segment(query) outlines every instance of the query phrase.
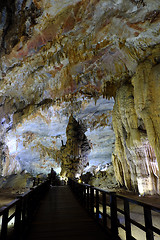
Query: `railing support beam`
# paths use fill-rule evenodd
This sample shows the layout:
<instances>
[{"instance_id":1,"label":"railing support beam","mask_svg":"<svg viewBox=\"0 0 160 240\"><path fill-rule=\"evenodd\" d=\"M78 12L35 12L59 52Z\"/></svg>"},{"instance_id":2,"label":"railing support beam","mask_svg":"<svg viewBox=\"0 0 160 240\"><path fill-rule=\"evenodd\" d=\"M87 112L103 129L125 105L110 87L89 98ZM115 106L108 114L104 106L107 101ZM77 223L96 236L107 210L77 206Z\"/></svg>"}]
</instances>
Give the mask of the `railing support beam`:
<instances>
[{"instance_id":1,"label":"railing support beam","mask_svg":"<svg viewBox=\"0 0 160 240\"><path fill-rule=\"evenodd\" d=\"M130 216L130 212L129 203L126 198L125 200L124 198L124 205L125 219L126 234L126 239L128 240L132 239L131 234L131 229Z\"/></svg>"},{"instance_id":2,"label":"railing support beam","mask_svg":"<svg viewBox=\"0 0 160 240\"><path fill-rule=\"evenodd\" d=\"M90 211L92 216L94 216L94 187L93 189L92 185L90 190L91 192L90 196L91 194L90 201Z\"/></svg>"},{"instance_id":3,"label":"railing support beam","mask_svg":"<svg viewBox=\"0 0 160 240\"><path fill-rule=\"evenodd\" d=\"M118 228L117 213L117 204L116 195L115 193L111 193L110 195L110 199L111 215L111 230L112 234L115 239L118 239Z\"/></svg>"},{"instance_id":4,"label":"railing support beam","mask_svg":"<svg viewBox=\"0 0 160 240\"><path fill-rule=\"evenodd\" d=\"M100 191L96 190L96 220L99 221L99 192Z\"/></svg>"},{"instance_id":5,"label":"railing support beam","mask_svg":"<svg viewBox=\"0 0 160 240\"><path fill-rule=\"evenodd\" d=\"M103 196L102 200L103 206L103 227L106 228L107 224L107 220L106 222L107 218L106 213L106 194L104 191L103 193L102 197Z\"/></svg>"},{"instance_id":6,"label":"railing support beam","mask_svg":"<svg viewBox=\"0 0 160 240\"><path fill-rule=\"evenodd\" d=\"M144 217L145 221L146 233L146 239L149 240L154 240L154 238L152 228L152 219L151 210L149 206L145 207L147 206L144 206Z\"/></svg>"},{"instance_id":7,"label":"railing support beam","mask_svg":"<svg viewBox=\"0 0 160 240\"><path fill-rule=\"evenodd\" d=\"M7 231L8 217L8 210L6 209L3 215L2 220L2 226L1 235L1 239L6 240L7 238Z\"/></svg>"}]
</instances>

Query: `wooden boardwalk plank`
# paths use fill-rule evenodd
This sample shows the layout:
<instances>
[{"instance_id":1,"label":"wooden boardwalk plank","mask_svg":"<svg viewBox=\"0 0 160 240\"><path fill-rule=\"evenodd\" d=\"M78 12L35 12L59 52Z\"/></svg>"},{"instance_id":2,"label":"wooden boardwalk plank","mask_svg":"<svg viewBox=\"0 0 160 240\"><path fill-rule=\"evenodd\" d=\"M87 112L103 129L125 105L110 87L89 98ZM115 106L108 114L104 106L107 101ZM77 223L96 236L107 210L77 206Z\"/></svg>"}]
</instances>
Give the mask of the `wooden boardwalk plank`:
<instances>
[{"instance_id":1,"label":"wooden boardwalk plank","mask_svg":"<svg viewBox=\"0 0 160 240\"><path fill-rule=\"evenodd\" d=\"M75 197L71 191L68 186L56 186L51 188L45 198L41 202L41 204L36 216L26 237L26 240L48 240L52 239L59 240L73 240L71 239L78 240L97 240L99 239L104 240L108 239L106 235L102 230L96 223L88 214L85 210L75 198Z\"/></svg>"}]
</instances>

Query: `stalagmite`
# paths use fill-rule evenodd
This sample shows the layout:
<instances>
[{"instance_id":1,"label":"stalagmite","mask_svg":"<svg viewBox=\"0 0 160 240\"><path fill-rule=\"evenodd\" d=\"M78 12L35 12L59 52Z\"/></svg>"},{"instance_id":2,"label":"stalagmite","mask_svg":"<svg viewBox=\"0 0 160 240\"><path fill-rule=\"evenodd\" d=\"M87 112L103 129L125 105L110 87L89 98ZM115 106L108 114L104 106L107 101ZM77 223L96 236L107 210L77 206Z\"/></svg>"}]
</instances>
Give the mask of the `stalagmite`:
<instances>
[{"instance_id":1,"label":"stalagmite","mask_svg":"<svg viewBox=\"0 0 160 240\"><path fill-rule=\"evenodd\" d=\"M0 174L5 175L19 172L26 170L35 175L42 173L47 174L51 167L55 169L58 174L75 177L76 174L98 171L100 176L112 161L118 185L133 191L138 191L142 194L150 194L159 193L160 145L160 34L160 6L159 1L125 0L118 1L106 0L63 0L59 1L47 0L38 1L34 0L7 0L0 2ZM72 115L79 125L73 121L71 134L68 126L68 118ZM83 139L73 136L77 129ZM86 144L83 150L83 140ZM62 147L61 140L65 141ZM81 124L83 129L79 130Z\"/></svg>"}]
</instances>

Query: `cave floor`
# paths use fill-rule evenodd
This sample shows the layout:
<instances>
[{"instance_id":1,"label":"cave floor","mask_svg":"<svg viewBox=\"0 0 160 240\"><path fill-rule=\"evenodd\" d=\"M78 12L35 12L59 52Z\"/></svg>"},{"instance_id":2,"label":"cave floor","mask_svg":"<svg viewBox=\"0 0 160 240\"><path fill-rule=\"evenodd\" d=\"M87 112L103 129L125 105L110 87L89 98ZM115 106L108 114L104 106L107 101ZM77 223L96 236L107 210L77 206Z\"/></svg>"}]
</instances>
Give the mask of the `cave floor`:
<instances>
[{"instance_id":1,"label":"cave floor","mask_svg":"<svg viewBox=\"0 0 160 240\"><path fill-rule=\"evenodd\" d=\"M160 208L160 195L156 194L158 195L146 195L142 196L137 194L138 193L126 192L128 191L124 191L122 192L117 192L117 194L125 197L130 199L130 198L140 202L148 204L155 207Z\"/></svg>"},{"instance_id":2,"label":"cave floor","mask_svg":"<svg viewBox=\"0 0 160 240\"><path fill-rule=\"evenodd\" d=\"M70 240L74 239L79 240L85 240L110 239L112 238L107 238L106 233L102 231L102 230L83 208L77 200L71 191L68 186L55 186L51 187L49 191L45 197L41 202L41 204L36 216L35 217L25 239L28 240L36 239L41 240L47 240L51 239L62 240Z\"/></svg>"}]
</instances>

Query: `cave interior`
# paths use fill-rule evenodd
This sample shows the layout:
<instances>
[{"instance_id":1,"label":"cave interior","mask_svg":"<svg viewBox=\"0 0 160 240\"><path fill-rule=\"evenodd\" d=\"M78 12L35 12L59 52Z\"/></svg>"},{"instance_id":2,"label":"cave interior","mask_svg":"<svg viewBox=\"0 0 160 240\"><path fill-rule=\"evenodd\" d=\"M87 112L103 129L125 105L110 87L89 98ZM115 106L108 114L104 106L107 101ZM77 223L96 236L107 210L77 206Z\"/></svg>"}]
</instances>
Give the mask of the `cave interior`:
<instances>
[{"instance_id":1,"label":"cave interior","mask_svg":"<svg viewBox=\"0 0 160 240\"><path fill-rule=\"evenodd\" d=\"M78 179L107 190L120 189L137 193L142 195L147 194L151 195L160 193L159 175L160 163L160 2L145 0L63 0L59 1L53 0L0 0L0 7L0 188L24 189L30 186L32 177L46 177L52 167L61 179L65 180L69 177Z\"/></svg>"}]
</instances>

